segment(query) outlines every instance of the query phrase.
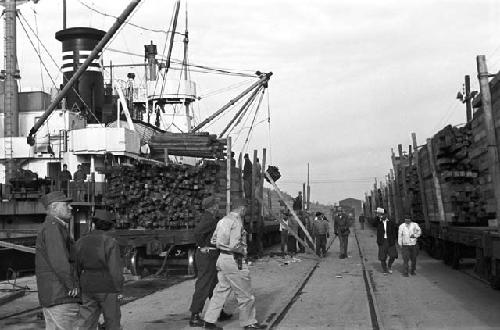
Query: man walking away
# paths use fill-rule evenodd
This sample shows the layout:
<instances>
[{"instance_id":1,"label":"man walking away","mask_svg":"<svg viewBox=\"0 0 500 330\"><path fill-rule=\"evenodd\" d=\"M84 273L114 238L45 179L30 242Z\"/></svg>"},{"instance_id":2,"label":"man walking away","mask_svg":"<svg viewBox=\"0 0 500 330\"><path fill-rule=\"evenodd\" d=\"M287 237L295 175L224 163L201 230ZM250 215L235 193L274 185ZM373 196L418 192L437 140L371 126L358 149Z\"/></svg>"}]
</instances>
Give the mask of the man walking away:
<instances>
[{"instance_id":1,"label":"man walking away","mask_svg":"<svg viewBox=\"0 0 500 330\"><path fill-rule=\"evenodd\" d=\"M359 218L359 219L361 230L364 230L365 218L365 216L364 215L360 215Z\"/></svg>"},{"instance_id":2,"label":"man walking away","mask_svg":"<svg viewBox=\"0 0 500 330\"><path fill-rule=\"evenodd\" d=\"M350 223L349 219L346 214L342 213L338 213L337 217L335 218L334 225L334 229L335 235L339 236L340 252L339 258L342 259L347 258L348 237L350 233Z\"/></svg>"},{"instance_id":3,"label":"man walking away","mask_svg":"<svg viewBox=\"0 0 500 330\"><path fill-rule=\"evenodd\" d=\"M398 243L401 247L401 250L403 258L403 263L404 267L403 276L408 277L408 271L410 270L410 275L416 275L416 259L418 252L417 239L421 234L421 230L418 224L411 220L410 216L405 216L405 222L399 226L398 235ZM408 263L409 259L411 262L411 267L409 270Z\"/></svg>"},{"instance_id":4,"label":"man walking away","mask_svg":"<svg viewBox=\"0 0 500 330\"><path fill-rule=\"evenodd\" d=\"M44 313L46 329L57 330L73 329L77 321L79 310L79 287L75 264L75 256L72 254L74 243L69 234L69 222L72 216L70 203L71 199L67 197L60 191L55 191L43 196L41 200L47 211L47 215L44 222L37 235L36 243L35 270L38 289L38 298Z\"/></svg>"},{"instance_id":5,"label":"man walking away","mask_svg":"<svg viewBox=\"0 0 500 330\"><path fill-rule=\"evenodd\" d=\"M328 221L324 215L320 212L316 212L316 218L313 224L313 236L315 237L316 245L316 254L321 257L326 257L326 247L327 239L329 236L329 226Z\"/></svg>"},{"instance_id":6,"label":"man walking away","mask_svg":"<svg viewBox=\"0 0 500 330\"><path fill-rule=\"evenodd\" d=\"M246 260L247 251L246 232L243 226L243 218L246 212L246 207L242 205L237 207L231 212L219 221L211 241L221 251L217 261L218 277L218 282L213 292L213 296L209 303L204 317L205 323L205 328L212 329L223 329L215 324L216 321L230 292L234 291L238 304L240 325L246 329L265 329L266 325L259 324L256 319L255 298L252 292L250 276L248 266Z\"/></svg>"},{"instance_id":7,"label":"man walking away","mask_svg":"<svg viewBox=\"0 0 500 330\"><path fill-rule=\"evenodd\" d=\"M190 309L191 313L191 318L188 324L192 327L202 327L204 323L200 316L205 304L206 299L212 297L212 293L217 283L217 273L216 264L219 253L218 249L210 241L217 225L218 219L218 205L217 200L211 196L202 200L202 207L204 212L194 230L196 243L198 247L195 256L196 267L198 272ZM225 321L233 316L222 311L219 319Z\"/></svg>"},{"instance_id":8,"label":"man walking away","mask_svg":"<svg viewBox=\"0 0 500 330\"><path fill-rule=\"evenodd\" d=\"M378 254L379 259L381 263L384 274L391 273L392 275L392 265L394 261L398 256L396 247L397 235L398 229L394 222L388 219L385 213L385 210L381 208L377 208L377 212L380 217L380 221L377 227L377 244L379 249ZM387 262L387 258L389 258L388 264Z\"/></svg>"},{"instance_id":9,"label":"man walking away","mask_svg":"<svg viewBox=\"0 0 500 330\"><path fill-rule=\"evenodd\" d=\"M121 329L120 323L121 315L118 295L122 290L124 280L123 275L123 264L121 259L119 246L115 239L109 235L109 231L113 229L115 225L112 214L104 210L96 210L95 214L92 218L92 229L89 233L78 240L76 244L76 250L82 293L82 303L78 325L78 329L85 330L97 329L99 318L102 312L106 330L117 330Z\"/></svg>"}]
</instances>

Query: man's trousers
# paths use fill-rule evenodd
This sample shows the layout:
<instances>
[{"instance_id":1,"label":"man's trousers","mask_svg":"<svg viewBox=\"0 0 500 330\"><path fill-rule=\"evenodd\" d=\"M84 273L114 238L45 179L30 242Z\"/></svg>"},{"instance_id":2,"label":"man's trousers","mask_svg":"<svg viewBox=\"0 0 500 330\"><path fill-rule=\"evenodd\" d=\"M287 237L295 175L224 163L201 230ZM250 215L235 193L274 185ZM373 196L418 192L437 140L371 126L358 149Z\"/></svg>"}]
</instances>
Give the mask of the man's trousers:
<instances>
[{"instance_id":1,"label":"man's trousers","mask_svg":"<svg viewBox=\"0 0 500 330\"><path fill-rule=\"evenodd\" d=\"M255 298L252 292L251 283L248 266L244 261L241 270L239 270L233 255L221 253L217 261L217 270L218 282L214 290L204 317L204 322L214 323L216 322L227 298L232 290L235 294L238 303L239 313L239 318L241 327L257 323L255 305Z\"/></svg>"},{"instance_id":2,"label":"man's trousers","mask_svg":"<svg viewBox=\"0 0 500 330\"><path fill-rule=\"evenodd\" d=\"M340 253L340 257L344 258L347 257L348 238L350 236L346 235L339 235Z\"/></svg>"},{"instance_id":3,"label":"man's trousers","mask_svg":"<svg viewBox=\"0 0 500 330\"><path fill-rule=\"evenodd\" d=\"M80 312L78 324L78 330L84 330L97 329L99 317L102 312L106 330L117 330L121 329L120 322L121 315L119 302L118 299L118 293L84 293L82 295L82 304L80 307Z\"/></svg>"},{"instance_id":4,"label":"man's trousers","mask_svg":"<svg viewBox=\"0 0 500 330\"><path fill-rule=\"evenodd\" d=\"M327 235L325 234L317 234L316 237L316 253L318 256L322 256L326 255L326 251Z\"/></svg>"},{"instance_id":5,"label":"man's trousers","mask_svg":"<svg viewBox=\"0 0 500 330\"><path fill-rule=\"evenodd\" d=\"M404 274L408 274L409 271L413 273L416 269L416 258L418 253L418 249L417 245L403 245L401 251L403 258ZM411 266L409 270L409 261L411 262Z\"/></svg>"},{"instance_id":6,"label":"man's trousers","mask_svg":"<svg viewBox=\"0 0 500 330\"><path fill-rule=\"evenodd\" d=\"M192 314L201 313L207 298L211 298L213 290L217 283L217 274L216 263L219 255L219 251L215 249L211 249L206 252L203 252L198 248L195 255L195 261L197 269L197 278L195 284L195 290L192 299L190 310Z\"/></svg>"},{"instance_id":7,"label":"man's trousers","mask_svg":"<svg viewBox=\"0 0 500 330\"><path fill-rule=\"evenodd\" d=\"M79 311L79 305L76 303L69 303L67 304L62 304L49 307L43 307L43 312L45 320L45 329L50 330L60 330L73 329L77 323L78 319Z\"/></svg>"}]
</instances>

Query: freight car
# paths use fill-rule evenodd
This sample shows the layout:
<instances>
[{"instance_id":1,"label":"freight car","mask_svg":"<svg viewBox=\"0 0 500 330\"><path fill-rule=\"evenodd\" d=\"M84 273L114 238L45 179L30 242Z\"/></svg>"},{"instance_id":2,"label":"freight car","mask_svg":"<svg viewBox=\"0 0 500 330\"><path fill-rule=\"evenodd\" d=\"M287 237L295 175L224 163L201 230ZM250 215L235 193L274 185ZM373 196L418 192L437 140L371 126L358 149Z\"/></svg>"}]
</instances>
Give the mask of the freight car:
<instances>
[{"instance_id":1,"label":"freight car","mask_svg":"<svg viewBox=\"0 0 500 330\"><path fill-rule=\"evenodd\" d=\"M411 216L416 222L420 222L423 232L420 244L431 256L441 259L447 264L459 269L461 261L467 258L475 261L474 271L476 275L489 282L493 288L500 289L500 231L498 225L497 201L500 190L494 173L500 165L487 152L498 152L498 132L500 128L500 80L497 76L489 82L488 90L483 89L473 103L475 111L472 119L463 126L458 127L446 126L422 145L417 146L415 133L412 135L413 143L405 153L399 144L397 155L392 151L393 170L389 173L386 184L375 185L373 191L366 195L364 209L367 216L373 216L375 207L386 207L390 217L401 223L404 216ZM490 91L492 95L492 108L485 107ZM487 140L490 133L496 135L492 142ZM494 127L493 132L488 132L488 125ZM495 150L491 150L492 143Z\"/></svg>"}]
</instances>

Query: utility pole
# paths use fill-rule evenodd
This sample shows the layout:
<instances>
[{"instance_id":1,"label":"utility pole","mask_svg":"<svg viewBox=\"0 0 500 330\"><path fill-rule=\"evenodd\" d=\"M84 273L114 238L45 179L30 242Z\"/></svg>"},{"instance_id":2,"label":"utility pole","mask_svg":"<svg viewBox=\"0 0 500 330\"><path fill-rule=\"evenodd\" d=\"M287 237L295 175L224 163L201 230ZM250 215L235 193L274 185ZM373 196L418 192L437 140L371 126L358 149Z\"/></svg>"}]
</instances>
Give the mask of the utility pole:
<instances>
[{"instance_id":1,"label":"utility pole","mask_svg":"<svg viewBox=\"0 0 500 330\"><path fill-rule=\"evenodd\" d=\"M496 134L495 129L492 111L491 96L488 78L489 76L485 56L483 55L477 55L477 68L483 112L484 112L484 120L487 136L488 153L490 166L488 171L491 176L494 191L496 206L496 211L497 227L499 226L500 208L500 168Z\"/></svg>"},{"instance_id":2,"label":"utility pole","mask_svg":"<svg viewBox=\"0 0 500 330\"><path fill-rule=\"evenodd\" d=\"M310 208L310 173L309 162L307 165L307 209L309 212Z\"/></svg>"},{"instance_id":3,"label":"utility pole","mask_svg":"<svg viewBox=\"0 0 500 330\"><path fill-rule=\"evenodd\" d=\"M472 119L472 108L471 103L470 84L470 77L469 75L465 75L465 97L464 101L466 105L466 118L467 122L470 122Z\"/></svg>"}]
</instances>

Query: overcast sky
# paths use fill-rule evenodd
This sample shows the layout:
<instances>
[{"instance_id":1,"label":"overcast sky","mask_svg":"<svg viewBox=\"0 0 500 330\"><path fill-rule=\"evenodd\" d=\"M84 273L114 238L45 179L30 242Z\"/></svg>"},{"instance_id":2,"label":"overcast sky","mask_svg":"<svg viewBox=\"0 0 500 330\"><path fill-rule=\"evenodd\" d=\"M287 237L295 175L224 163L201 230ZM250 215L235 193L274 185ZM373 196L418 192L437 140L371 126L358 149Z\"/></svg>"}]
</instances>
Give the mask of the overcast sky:
<instances>
[{"instance_id":1,"label":"overcast sky","mask_svg":"<svg viewBox=\"0 0 500 330\"><path fill-rule=\"evenodd\" d=\"M279 167L283 176L278 183L283 190L295 195L307 178L307 163L311 164L311 200L331 204L347 197L363 198L372 185L374 178L383 179L390 169L390 150L400 143L406 148L411 142L411 132L415 132L420 144L447 124L459 125L465 121L465 107L454 98L462 87L464 75L470 74L473 89L478 89L476 74L476 54L486 54L490 72L497 72L500 68L500 2L496 0L432 1L372 1L224 0L197 0L188 2L189 30L190 35L189 58L192 63L247 72L258 70L274 73L269 85L269 102L264 98L248 147L244 151L266 148L273 164ZM41 0L38 4L29 3L20 7L21 12L60 65L62 56L60 43L54 39L55 32L62 28L62 0ZM194 73L190 76L198 83L198 93L203 96L224 88L241 85L226 92L202 98L195 107L196 118L199 122L251 84L253 79ZM68 26L88 26L107 30L115 20L84 8L83 2L104 13L118 15L129 2L124 0L103 1L68 0ZM129 22L153 29L167 30L172 16L174 1L144 0ZM109 47L131 53L144 54L143 45L153 41L162 52L165 42L165 34L145 31L128 25L113 40ZM23 88L40 88L42 84L39 60L18 23L18 52ZM105 51L103 60L115 63L142 63L143 58ZM59 85L61 79L57 68L45 53L41 56ZM247 130L235 130L236 152L242 151ZM218 134L234 111L209 128ZM174 57L181 60L182 38L176 37ZM184 1L178 27L184 31ZM266 121L268 107L271 114L271 135ZM52 86L48 76L44 73L44 88Z\"/></svg>"}]
</instances>

